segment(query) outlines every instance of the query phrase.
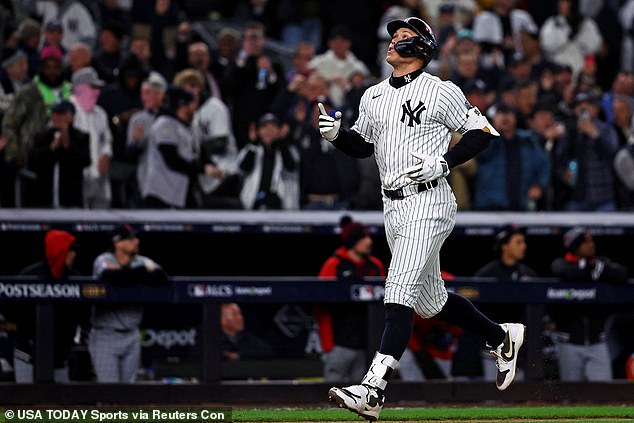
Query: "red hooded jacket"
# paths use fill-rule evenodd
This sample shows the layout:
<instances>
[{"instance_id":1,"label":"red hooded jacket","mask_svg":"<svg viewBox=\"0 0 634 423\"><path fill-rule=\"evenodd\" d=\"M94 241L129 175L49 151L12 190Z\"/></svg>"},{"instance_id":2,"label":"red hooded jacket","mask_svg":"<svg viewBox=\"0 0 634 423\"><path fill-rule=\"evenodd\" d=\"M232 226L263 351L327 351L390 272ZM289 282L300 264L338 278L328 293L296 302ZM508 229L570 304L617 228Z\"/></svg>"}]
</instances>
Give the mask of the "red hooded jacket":
<instances>
[{"instance_id":1,"label":"red hooded jacket","mask_svg":"<svg viewBox=\"0 0 634 423\"><path fill-rule=\"evenodd\" d=\"M67 232L59 230L51 230L46 233L45 240L46 258L52 275L54 279L59 279L64 275L66 258L71 246L76 240L74 236Z\"/></svg>"}]
</instances>

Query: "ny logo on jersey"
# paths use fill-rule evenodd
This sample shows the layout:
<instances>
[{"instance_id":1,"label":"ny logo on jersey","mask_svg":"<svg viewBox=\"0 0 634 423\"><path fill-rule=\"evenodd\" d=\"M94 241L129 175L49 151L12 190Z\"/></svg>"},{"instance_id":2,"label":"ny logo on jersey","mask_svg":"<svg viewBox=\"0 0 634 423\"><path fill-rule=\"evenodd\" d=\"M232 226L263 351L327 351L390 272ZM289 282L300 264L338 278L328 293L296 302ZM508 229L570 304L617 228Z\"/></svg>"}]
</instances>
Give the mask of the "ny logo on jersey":
<instances>
[{"instance_id":1,"label":"ny logo on jersey","mask_svg":"<svg viewBox=\"0 0 634 423\"><path fill-rule=\"evenodd\" d=\"M405 123L406 116L409 117L408 126L413 127L415 122L417 124L421 124L420 114L426 109L423 102L419 100L418 104L413 110L411 104L411 100L407 100L405 104L402 105L403 114L400 120L401 122Z\"/></svg>"}]
</instances>

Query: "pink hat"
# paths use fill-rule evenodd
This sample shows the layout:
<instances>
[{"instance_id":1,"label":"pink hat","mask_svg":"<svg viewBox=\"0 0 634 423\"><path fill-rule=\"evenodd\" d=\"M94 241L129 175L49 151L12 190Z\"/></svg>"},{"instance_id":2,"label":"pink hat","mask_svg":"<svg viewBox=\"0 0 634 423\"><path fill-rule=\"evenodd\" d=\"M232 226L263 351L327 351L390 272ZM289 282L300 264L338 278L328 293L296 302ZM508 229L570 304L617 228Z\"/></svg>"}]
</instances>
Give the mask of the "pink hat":
<instances>
[{"instance_id":1,"label":"pink hat","mask_svg":"<svg viewBox=\"0 0 634 423\"><path fill-rule=\"evenodd\" d=\"M57 47L55 46L47 46L42 49L40 57L42 61L51 58L55 59L61 62L63 59L63 54L61 50Z\"/></svg>"}]
</instances>

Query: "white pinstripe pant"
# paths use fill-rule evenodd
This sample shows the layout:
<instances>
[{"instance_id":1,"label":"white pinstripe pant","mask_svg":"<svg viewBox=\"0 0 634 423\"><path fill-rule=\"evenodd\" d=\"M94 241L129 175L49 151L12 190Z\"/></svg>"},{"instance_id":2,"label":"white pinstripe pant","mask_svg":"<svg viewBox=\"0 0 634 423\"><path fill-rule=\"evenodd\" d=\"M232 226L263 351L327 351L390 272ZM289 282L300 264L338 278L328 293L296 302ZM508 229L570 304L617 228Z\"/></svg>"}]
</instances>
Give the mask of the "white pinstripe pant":
<instances>
[{"instance_id":1,"label":"white pinstripe pant","mask_svg":"<svg viewBox=\"0 0 634 423\"><path fill-rule=\"evenodd\" d=\"M395 200L383 198L385 227L388 244L392 253L392 257L388 270L385 288L385 303L395 303L411 307L423 318L430 318L440 312L447 300L447 292L440 274L439 254L442 244L454 228L457 207L454 195L444 180L436 188Z\"/></svg>"}]
</instances>

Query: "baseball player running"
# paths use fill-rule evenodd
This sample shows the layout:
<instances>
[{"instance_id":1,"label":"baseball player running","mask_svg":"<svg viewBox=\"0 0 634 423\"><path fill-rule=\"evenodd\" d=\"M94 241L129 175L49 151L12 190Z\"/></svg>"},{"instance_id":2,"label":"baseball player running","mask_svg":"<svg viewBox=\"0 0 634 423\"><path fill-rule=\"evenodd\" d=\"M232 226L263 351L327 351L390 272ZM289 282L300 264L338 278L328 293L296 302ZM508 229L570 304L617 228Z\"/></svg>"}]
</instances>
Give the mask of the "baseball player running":
<instances>
[{"instance_id":1,"label":"baseball player running","mask_svg":"<svg viewBox=\"0 0 634 423\"><path fill-rule=\"evenodd\" d=\"M499 134L477 108L472 106L458 87L422 71L439 49L435 37L430 27L422 19L412 17L388 23L387 29L392 38L385 60L395 68L391 77L369 88L362 97L357 121L350 130L341 128L340 111L329 115L320 103L319 125L322 136L348 155L361 158L375 154L381 178L386 236L392 255L385 286L385 325L380 347L361 383L343 388L332 387L329 391L329 400L371 421L377 421L384 403L384 389L409 341L414 312L425 318L434 318L478 333L485 339L496 359L498 389L505 390L514 380L518 352L524 340L525 326L518 323L495 324L475 308L470 301L458 295L446 292L440 272L439 253L441 246L454 227L457 205L446 178L451 168L468 160L486 148L490 139ZM455 130L463 134L462 140L448 152L451 135Z\"/></svg>"}]
</instances>

